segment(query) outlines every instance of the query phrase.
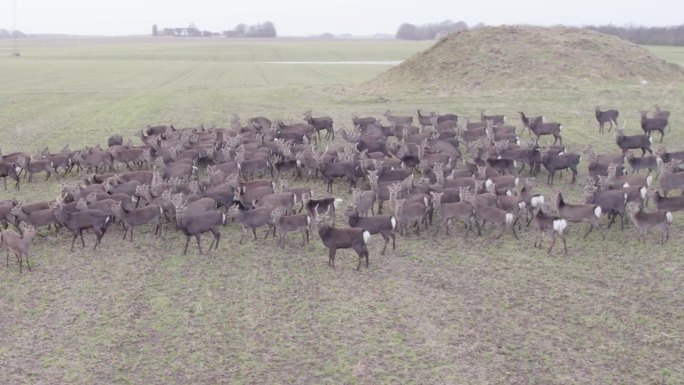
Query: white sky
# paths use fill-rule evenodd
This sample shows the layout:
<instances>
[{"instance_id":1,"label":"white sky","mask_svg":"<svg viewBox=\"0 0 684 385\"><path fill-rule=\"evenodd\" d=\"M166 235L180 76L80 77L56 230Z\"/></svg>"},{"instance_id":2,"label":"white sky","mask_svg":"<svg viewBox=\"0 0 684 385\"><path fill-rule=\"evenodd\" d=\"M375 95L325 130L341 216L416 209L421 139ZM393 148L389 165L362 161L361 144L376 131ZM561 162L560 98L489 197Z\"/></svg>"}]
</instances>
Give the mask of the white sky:
<instances>
[{"instance_id":1,"label":"white sky","mask_svg":"<svg viewBox=\"0 0 684 385\"><path fill-rule=\"evenodd\" d=\"M253 24L269 20L274 23L279 36L303 36L327 32L338 34L371 35L377 33L395 33L399 25L404 22L419 24L438 22L448 19L455 21L463 20L471 25L481 22L489 25L510 24L568 25L607 24L624 25L628 23L651 26L679 25L684 23L684 0L530 0L474 0L468 1L446 0L293 0L286 1L270 0L197 0L191 1L167 0L0 0L0 28L13 29L13 2L17 3L17 29L27 33L62 33L88 35L129 35L150 34L152 23L161 27L182 27L194 22L200 29L218 32L232 28L240 23Z\"/></svg>"}]
</instances>

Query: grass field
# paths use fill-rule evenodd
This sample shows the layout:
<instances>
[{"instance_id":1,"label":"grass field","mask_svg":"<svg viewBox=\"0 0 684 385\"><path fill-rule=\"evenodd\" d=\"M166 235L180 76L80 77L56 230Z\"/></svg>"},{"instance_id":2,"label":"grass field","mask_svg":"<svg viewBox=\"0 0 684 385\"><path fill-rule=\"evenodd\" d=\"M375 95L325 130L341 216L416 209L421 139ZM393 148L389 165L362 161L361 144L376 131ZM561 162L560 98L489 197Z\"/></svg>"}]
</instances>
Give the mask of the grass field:
<instances>
[{"instance_id":1,"label":"grass field","mask_svg":"<svg viewBox=\"0 0 684 385\"><path fill-rule=\"evenodd\" d=\"M339 252L335 271L326 267L326 250L316 237L303 249L293 237L284 251L270 240L236 246L240 234L234 224L224 228L220 249L210 257L199 257L194 248L186 258L180 255L184 240L166 223L161 240L155 239L149 227L140 231L134 244L120 243L121 231L112 226L97 254L87 249L69 253L69 234L41 230L32 247L33 273L20 275L12 262L0 279L0 383L9 384L433 384L684 384L684 258L680 252L684 222L677 212L670 242L660 247L651 236L646 244L638 243L633 226L609 229L606 242L594 233L582 242L583 225L572 227L567 258L532 248L533 232L523 231L518 242L508 235L495 242L487 230L484 238L425 234L398 238L396 251L380 257L381 238L371 240L371 269L354 272L356 261L351 252ZM503 90L475 93L366 93L360 84L388 68L381 65L321 64L266 64L272 61L397 61L428 47L430 43L375 41L251 41L114 38L21 42L21 57L0 56L0 147L4 154L17 149L34 151L47 145L54 151L68 142L72 148L101 143L113 132L132 138L147 124L173 123L177 126L228 126L231 114L299 120L304 109L334 116L337 128L350 124L351 113L380 116L387 109L403 114L415 113L415 108L478 116L480 108L507 115L516 124L519 110L563 121L565 143L576 152L588 143L603 151L615 151L613 134L598 135L592 109L597 105L619 109L630 133L638 131L638 110L657 104L672 111L672 130L665 139L669 149L683 149L684 84L656 84L580 89L571 85L553 89ZM32 201L57 196L59 183L38 181L22 187L21 194L0 191L0 197ZM655 54L684 65L684 49L653 47ZM565 177L559 187L576 201L582 191ZM9 52L10 42L0 41L0 52ZM338 186L336 195L349 199L344 188ZM579 182L588 174L583 160Z\"/></svg>"}]
</instances>

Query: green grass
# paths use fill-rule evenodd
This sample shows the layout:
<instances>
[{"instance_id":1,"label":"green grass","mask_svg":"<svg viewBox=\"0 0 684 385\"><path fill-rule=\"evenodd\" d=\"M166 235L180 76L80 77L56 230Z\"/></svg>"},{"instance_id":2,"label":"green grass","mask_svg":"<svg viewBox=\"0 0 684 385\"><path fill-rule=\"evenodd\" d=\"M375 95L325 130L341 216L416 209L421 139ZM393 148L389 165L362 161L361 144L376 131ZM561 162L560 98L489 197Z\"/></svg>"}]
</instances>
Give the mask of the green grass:
<instances>
[{"instance_id":1,"label":"green grass","mask_svg":"<svg viewBox=\"0 0 684 385\"><path fill-rule=\"evenodd\" d=\"M70 237L64 232L41 231L32 246L33 273L19 275L13 262L0 278L0 383L145 384L227 383L320 384L528 383L532 384L641 383L684 383L683 296L682 220L677 212L670 242L661 248L651 236L645 246L634 239L634 227L610 229L604 242L595 233L583 242L584 225L571 226L568 258L531 248L534 232L522 230L519 242L508 236L492 242L491 230L465 241L457 227L451 237L427 235L399 237L397 250L380 257L381 237L371 239L371 269L355 273L356 260L350 251L338 253L336 271L326 267L327 253L315 235L311 244L301 248L294 236L283 251L270 240L236 246L241 234L234 224L224 228L219 251L200 258L192 243L188 257L179 255L185 240L167 223L159 241L148 227L137 231L134 244L120 242L121 230L112 225L98 253L85 250L68 251ZM429 43L338 41L334 42L114 39L22 42L22 57L0 57L0 147L4 152L102 143L114 132L133 137L145 124L175 123L177 127L204 125L227 126L232 113L298 120L305 109L334 116L337 128L350 124L350 114L415 113L416 108L476 116L481 108L506 115L515 124L518 109L563 122L565 143L575 152L590 143L603 151L615 151L612 135L599 136L593 114L595 104L618 109L630 132L637 132L638 110L657 104L672 111L672 131L667 133L668 148L682 149L683 86L572 87L534 91L504 90L473 93L359 93L357 85L388 68L368 65L265 65L253 61L382 60L399 60L427 47ZM40 180L23 186L20 194L0 191L1 200L14 196L26 202L55 197L60 185ZM558 186L575 202L582 191L564 176ZM684 50L653 48L655 53L672 59ZM335 195L348 199L345 188L336 184ZM579 180L586 178L586 164L583 160ZM92 235L86 235L87 246L92 246Z\"/></svg>"}]
</instances>

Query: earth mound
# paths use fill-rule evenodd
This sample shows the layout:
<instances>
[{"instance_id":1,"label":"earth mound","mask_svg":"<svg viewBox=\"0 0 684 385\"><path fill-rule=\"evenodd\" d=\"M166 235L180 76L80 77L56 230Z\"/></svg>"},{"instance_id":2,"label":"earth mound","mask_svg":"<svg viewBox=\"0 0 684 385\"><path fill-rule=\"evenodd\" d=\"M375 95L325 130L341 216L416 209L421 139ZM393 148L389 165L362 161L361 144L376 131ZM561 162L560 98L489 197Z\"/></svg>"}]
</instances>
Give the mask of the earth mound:
<instances>
[{"instance_id":1,"label":"earth mound","mask_svg":"<svg viewBox=\"0 0 684 385\"><path fill-rule=\"evenodd\" d=\"M646 84L646 82L675 82L684 80L684 68L656 57L648 49L616 37L585 29L565 27L502 26L498 27L486 27L449 34L428 49L415 55L363 85L364 89L369 91L420 90L447 91L451 89L502 88L554 88L580 84L608 85L616 83Z\"/></svg>"}]
</instances>

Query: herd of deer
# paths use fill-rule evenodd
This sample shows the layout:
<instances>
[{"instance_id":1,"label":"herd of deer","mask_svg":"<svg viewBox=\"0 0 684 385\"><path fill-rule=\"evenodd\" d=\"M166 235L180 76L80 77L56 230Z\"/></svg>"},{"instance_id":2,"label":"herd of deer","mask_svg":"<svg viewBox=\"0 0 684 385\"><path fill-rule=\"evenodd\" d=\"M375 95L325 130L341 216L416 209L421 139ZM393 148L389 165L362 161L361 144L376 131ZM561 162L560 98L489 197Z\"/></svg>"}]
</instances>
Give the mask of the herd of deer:
<instances>
[{"instance_id":1,"label":"herd of deer","mask_svg":"<svg viewBox=\"0 0 684 385\"><path fill-rule=\"evenodd\" d=\"M107 150L96 146L73 151L67 146L56 154L45 149L33 155L21 152L0 155L0 177L13 179L18 192L22 172L29 183L40 172L60 178L74 170L84 175L81 185L62 184L62 190L55 201L21 203L13 199L0 202L1 246L15 254L22 272L24 260L29 270L28 250L38 228L65 228L72 232L71 251L78 237L85 248L84 229L96 235L95 250L111 224L119 222L132 243L134 228L148 224L155 225L155 235L160 236L163 223L170 220L186 237L184 255L193 236L202 256L201 235L210 232L213 237L209 250L218 248L222 228L230 217L242 228L241 244L248 231L257 239L256 229L264 226L283 247L290 232L301 232L303 244L309 242L310 230L316 229L323 244L329 249L329 266L334 267L336 250L350 248L359 255L358 269L369 262L368 242L371 235L380 234L384 240L383 255L390 241L396 248L396 232L407 234L432 224L434 214L441 220L435 231L448 230L455 221L463 223L466 239L474 228L480 236L487 223L499 230L497 239L508 231L517 239L523 223L536 229L534 246L541 248L544 237L551 237L550 253L559 237L567 254L566 236L569 223L588 222L587 237L595 227L606 238L600 218L607 215L610 227L619 216L622 228L628 215L644 240L649 229L662 232L661 242L668 240L673 211L684 210L684 196L668 197L670 191L684 188L684 174L679 168L684 152L668 152L663 146L653 155L651 133L658 130L662 142L670 113L657 108L653 117L641 112L642 135L626 135L618 126L618 111L595 109L600 133L606 123L616 127L616 142L620 152L597 155L589 145L583 153L589 157L584 203L567 203L561 191L555 190L551 200L534 191L536 176L543 166L547 171L547 185L552 186L557 172L571 170L574 185L582 155L568 151L563 144L561 123L547 122L543 116L529 117L520 111L521 124L535 140L521 145L517 128L506 124L506 116L481 113L480 121L459 122L457 114L424 114L418 109L416 126L412 116L398 116L386 111L387 126L378 118L352 116L353 129L337 128L347 143L328 145L322 151L317 148L321 130L326 132L325 140L334 140L333 120L329 117L313 118L310 110L305 113L303 123L288 124L263 117L250 118L244 127L235 115L229 128L176 129L173 125L149 126L140 132L141 146L116 135L109 138ZM330 195L336 180L343 179L352 195L344 213L349 227L335 227L336 212L343 199L332 197L316 198L312 186L294 187L289 182L322 178ZM538 143L543 136L553 136L553 145L543 147ZM652 171L656 171L660 190L654 189ZM649 199L655 208L652 213L645 210ZM642 157L636 157L628 150L642 150ZM387 200L391 213L382 215ZM529 176L521 177L526 166ZM626 174L628 164L633 172Z\"/></svg>"}]
</instances>

